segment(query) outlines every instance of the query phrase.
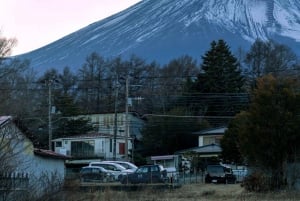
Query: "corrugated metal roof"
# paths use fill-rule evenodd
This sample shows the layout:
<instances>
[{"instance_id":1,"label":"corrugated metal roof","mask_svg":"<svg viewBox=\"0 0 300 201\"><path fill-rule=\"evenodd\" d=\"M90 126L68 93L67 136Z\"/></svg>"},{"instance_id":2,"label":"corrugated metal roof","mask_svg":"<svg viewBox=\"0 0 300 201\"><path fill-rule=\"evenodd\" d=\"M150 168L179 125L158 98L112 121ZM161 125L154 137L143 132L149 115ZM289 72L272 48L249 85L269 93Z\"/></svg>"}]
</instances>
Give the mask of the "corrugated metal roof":
<instances>
[{"instance_id":1,"label":"corrugated metal roof","mask_svg":"<svg viewBox=\"0 0 300 201\"><path fill-rule=\"evenodd\" d=\"M181 150L176 152L177 154L182 153L193 152L203 154L217 154L222 152L222 147L221 149L220 145L216 144L209 144L211 145L206 145L199 147L194 147L189 149Z\"/></svg>"},{"instance_id":2,"label":"corrugated metal roof","mask_svg":"<svg viewBox=\"0 0 300 201\"><path fill-rule=\"evenodd\" d=\"M212 128L208 129L195 132L193 132L193 134L200 135L213 135L217 134L221 135L224 134L227 129L227 127L223 126L225 127Z\"/></svg>"},{"instance_id":3,"label":"corrugated metal roof","mask_svg":"<svg viewBox=\"0 0 300 201\"><path fill-rule=\"evenodd\" d=\"M151 160L161 160L174 159L172 158L177 157L177 155L164 155L160 156L151 156Z\"/></svg>"}]
</instances>

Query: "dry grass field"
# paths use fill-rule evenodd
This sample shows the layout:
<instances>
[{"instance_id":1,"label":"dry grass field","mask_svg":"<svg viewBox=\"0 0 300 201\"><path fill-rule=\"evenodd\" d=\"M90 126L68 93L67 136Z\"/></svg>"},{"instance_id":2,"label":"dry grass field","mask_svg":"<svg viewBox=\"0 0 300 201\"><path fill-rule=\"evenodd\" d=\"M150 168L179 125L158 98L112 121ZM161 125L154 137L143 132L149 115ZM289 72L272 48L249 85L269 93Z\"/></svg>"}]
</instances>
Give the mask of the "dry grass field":
<instances>
[{"instance_id":1,"label":"dry grass field","mask_svg":"<svg viewBox=\"0 0 300 201\"><path fill-rule=\"evenodd\" d=\"M285 191L269 193L249 193L245 192L243 188L238 184L231 184L227 185L221 184L186 184L176 189L153 189L149 188L141 190L133 190L129 191L121 190L113 190L107 187L101 190L86 190L78 189L74 188L64 192L63 200L68 201L287 201L285 200L292 201L300 200L300 192Z\"/></svg>"}]
</instances>

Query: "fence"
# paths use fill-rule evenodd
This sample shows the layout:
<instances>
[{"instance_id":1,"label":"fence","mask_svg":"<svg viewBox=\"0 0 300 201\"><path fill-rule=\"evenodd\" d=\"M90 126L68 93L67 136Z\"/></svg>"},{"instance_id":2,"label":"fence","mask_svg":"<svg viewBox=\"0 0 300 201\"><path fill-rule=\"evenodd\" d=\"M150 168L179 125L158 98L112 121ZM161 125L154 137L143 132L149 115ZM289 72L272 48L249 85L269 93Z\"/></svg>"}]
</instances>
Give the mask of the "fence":
<instances>
[{"instance_id":1,"label":"fence","mask_svg":"<svg viewBox=\"0 0 300 201\"><path fill-rule=\"evenodd\" d=\"M26 173L2 173L4 174L0 174L0 191L10 191L21 190L25 190L28 188L29 184L29 175Z\"/></svg>"},{"instance_id":2,"label":"fence","mask_svg":"<svg viewBox=\"0 0 300 201\"><path fill-rule=\"evenodd\" d=\"M196 183L204 183L204 173L202 172L189 173L183 172L169 172L168 175L170 184L171 183L187 184Z\"/></svg>"},{"instance_id":3,"label":"fence","mask_svg":"<svg viewBox=\"0 0 300 201\"><path fill-rule=\"evenodd\" d=\"M176 182L182 184L201 183L205 183L205 172L200 171L198 172L194 172L188 173L184 172L174 173L176 172L168 173L170 178L172 178L171 182ZM239 183L243 182L243 181L247 174L247 171L243 170L233 170L233 173L236 177L236 182Z\"/></svg>"}]
</instances>

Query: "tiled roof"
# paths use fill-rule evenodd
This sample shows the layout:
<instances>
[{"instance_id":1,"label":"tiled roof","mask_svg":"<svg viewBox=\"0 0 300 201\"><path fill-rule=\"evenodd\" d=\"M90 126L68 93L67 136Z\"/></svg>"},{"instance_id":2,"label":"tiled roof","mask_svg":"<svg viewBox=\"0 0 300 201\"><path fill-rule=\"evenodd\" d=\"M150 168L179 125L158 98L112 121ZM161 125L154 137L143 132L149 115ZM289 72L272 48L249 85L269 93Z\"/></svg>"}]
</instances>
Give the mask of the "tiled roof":
<instances>
[{"instance_id":1,"label":"tiled roof","mask_svg":"<svg viewBox=\"0 0 300 201\"><path fill-rule=\"evenodd\" d=\"M38 149L35 148L34 150L34 154L44 157L59 159L64 159L64 160L68 159L72 158L71 157L57 153L50 150Z\"/></svg>"}]
</instances>

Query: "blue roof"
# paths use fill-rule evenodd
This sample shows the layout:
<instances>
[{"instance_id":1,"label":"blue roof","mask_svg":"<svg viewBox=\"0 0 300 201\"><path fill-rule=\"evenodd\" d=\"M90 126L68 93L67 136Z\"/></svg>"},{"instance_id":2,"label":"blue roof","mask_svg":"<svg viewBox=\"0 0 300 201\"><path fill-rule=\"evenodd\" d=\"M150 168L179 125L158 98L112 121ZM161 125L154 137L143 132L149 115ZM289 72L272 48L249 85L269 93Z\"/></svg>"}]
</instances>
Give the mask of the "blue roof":
<instances>
[{"instance_id":1,"label":"blue roof","mask_svg":"<svg viewBox=\"0 0 300 201\"><path fill-rule=\"evenodd\" d=\"M216 144L209 144L211 145L206 145L198 147L188 148L190 149L181 150L176 152L177 154L181 153L192 152L204 154L217 154L222 152L222 147L221 149L220 145Z\"/></svg>"},{"instance_id":2,"label":"blue roof","mask_svg":"<svg viewBox=\"0 0 300 201\"><path fill-rule=\"evenodd\" d=\"M199 131L195 132L193 132L193 134L200 135L223 135L227 129L227 127L223 126L225 127L212 128Z\"/></svg>"}]
</instances>

